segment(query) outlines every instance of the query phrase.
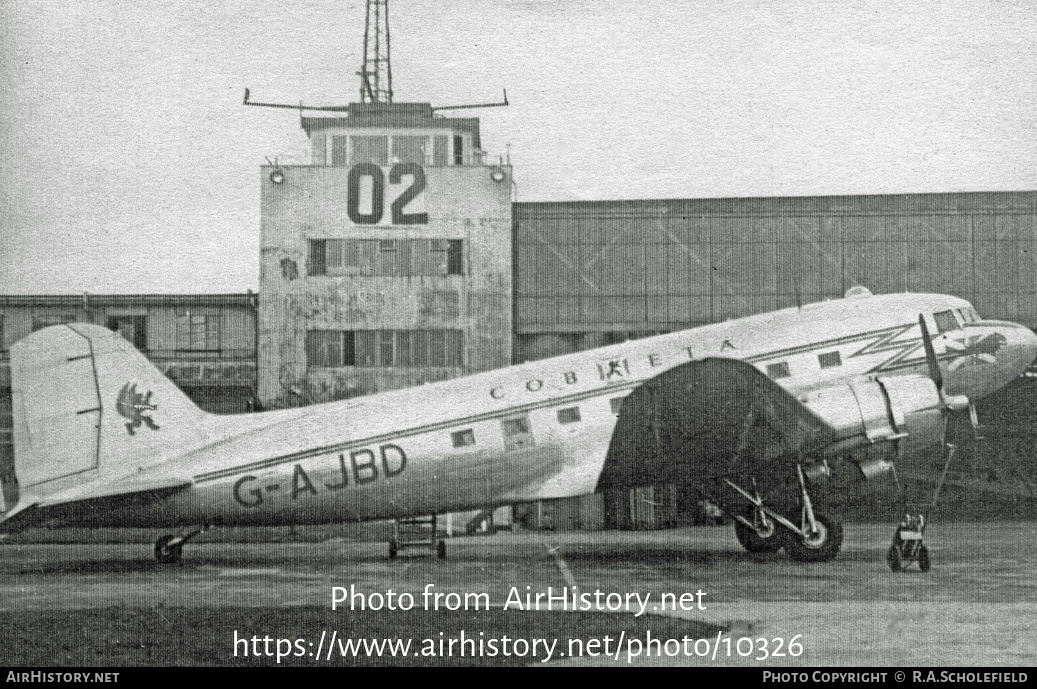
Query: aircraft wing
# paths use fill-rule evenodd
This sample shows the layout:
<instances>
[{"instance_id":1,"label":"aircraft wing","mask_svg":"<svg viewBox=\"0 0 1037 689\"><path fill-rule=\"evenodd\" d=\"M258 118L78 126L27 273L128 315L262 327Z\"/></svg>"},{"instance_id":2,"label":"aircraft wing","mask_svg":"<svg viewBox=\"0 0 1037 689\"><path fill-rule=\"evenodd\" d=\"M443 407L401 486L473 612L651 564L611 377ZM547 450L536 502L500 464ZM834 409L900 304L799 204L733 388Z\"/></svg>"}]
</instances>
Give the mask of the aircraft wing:
<instances>
[{"instance_id":1,"label":"aircraft wing","mask_svg":"<svg viewBox=\"0 0 1037 689\"><path fill-rule=\"evenodd\" d=\"M712 358L690 362L669 370L637 387L623 402L597 489L674 482L701 482L744 471L764 475L768 468L787 468L801 457L818 451L835 440L835 431L789 392L748 363L736 359Z\"/></svg>"},{"instance_id":2,"label":"aircraft wing","mask_svg":"<svg viewBox=\"0 0 1037 689\"><path fill-rule=\"evenodd\" d=\"M68 520L69 516L85 510L108 510L133 504L143 504L166 497L191 485L192 479L158 471L138 472L114 479L107 477L40 497L31 494L21 497L17 505L0 519L0 531L13 531L48 522L53 516Z\"/></svg>"}]
</instances>

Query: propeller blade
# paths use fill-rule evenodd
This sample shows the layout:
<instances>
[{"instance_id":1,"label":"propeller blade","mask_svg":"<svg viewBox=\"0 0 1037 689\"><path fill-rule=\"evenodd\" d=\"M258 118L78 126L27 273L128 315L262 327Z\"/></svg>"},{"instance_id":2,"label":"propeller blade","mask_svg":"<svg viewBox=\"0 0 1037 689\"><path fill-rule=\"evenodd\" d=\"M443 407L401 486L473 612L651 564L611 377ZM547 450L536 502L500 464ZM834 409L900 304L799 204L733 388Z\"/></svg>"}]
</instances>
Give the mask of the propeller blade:
<instances>
[{"instance_id":1,"label":"propeller blade","mask_svg":"<svg viewBox=\"0 0 1037 689\"><path fill-rule=\"evenodd\" d=\"M939 366L929 331L925 321L924 315L920 313L919 320L927 362L929 369L929 374L942 396L943 392L943 379L942 372Z\"/></svg>"},{"instance_id":2,"label":"propeller blade","mask_svg":"<svg viewBox=\"0 0 1037 689\"><path fill-rule=\"evenodd\" d=\"M968 406L969 418L975 440L984 440L982 425L979 420L975 404L971 403Z\"/></svg>"}]
</instances>

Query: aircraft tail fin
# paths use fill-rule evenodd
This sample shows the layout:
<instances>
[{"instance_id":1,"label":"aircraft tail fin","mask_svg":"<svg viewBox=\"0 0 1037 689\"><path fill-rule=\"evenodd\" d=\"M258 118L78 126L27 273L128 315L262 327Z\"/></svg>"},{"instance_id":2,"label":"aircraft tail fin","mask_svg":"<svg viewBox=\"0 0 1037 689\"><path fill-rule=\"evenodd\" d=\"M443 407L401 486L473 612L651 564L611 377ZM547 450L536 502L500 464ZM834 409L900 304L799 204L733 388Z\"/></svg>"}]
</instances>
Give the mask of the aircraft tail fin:
<instances>
[{"instance_id":1,"label":"aircraft tail fin","mask_svg":"<svg viewBox=\"0 0 1037 689\"><path fill-rule=\"evenodd\" d=\"M11 363L15 473L19 484L20 506L28 499L38 499L99 478L124 476L166 459L197 438L208 416L119 334L92 324L72 323L42 329L11 346Z\"/></svg>"}]
</instances>

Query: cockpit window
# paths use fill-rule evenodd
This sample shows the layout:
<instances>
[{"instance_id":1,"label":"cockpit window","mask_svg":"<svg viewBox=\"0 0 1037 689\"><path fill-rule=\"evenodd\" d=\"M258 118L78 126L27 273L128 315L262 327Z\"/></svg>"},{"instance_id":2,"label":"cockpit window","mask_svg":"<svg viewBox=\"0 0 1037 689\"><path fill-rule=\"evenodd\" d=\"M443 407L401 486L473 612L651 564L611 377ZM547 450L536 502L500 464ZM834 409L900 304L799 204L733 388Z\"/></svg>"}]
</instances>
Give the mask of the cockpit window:
<instances>
[{"instance_id":1,"label":"cockpit window","mask_svg":"<svg viewBox=\"0 0 1037 689\"><path fill-rule=\"evenodd\" d=\"M981 320L977 311L973 307L969 306L958 310L958 312L961 317L963 323L972 323Z\"/></svg>"},{"instance_id":2,"label":"cockpit window","mask_svg":"<svg viewBox=\"0 0 1037 689\"><path fill-rule=\"evenodd\" d=\"M948 310L934 313L934 317L937 327L938 333L943 333L959 329L960 325L953 310Z\"/></svg>"}]
</instances>

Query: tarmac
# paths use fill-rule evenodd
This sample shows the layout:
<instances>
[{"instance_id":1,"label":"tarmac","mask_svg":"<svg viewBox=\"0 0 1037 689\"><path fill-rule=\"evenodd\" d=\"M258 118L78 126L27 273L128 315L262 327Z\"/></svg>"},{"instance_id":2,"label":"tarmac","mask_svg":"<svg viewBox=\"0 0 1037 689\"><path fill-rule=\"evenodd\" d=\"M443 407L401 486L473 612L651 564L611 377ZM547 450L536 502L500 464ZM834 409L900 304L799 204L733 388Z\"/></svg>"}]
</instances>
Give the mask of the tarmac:
<instances>
[{"instance_id":1,"label":"tarmac","mask_svg":"<svg viewBox=\"0 0 1037 689\"><path fill-rule=\"evenodd\" d=\"M268 627L309 620L326 632L337 624L354 636L385 634L386 626L398 637L437 638L436 621L443 621L444 638L454 638L466 619L468 635L550 638L561 625L575 626L557 649L584 633L600 640L603 630L631 635L616 655L553 653L545 664L543 654L510 659L511 664L745 666L754 667L1033 666L1037 654L1037 523L935 523L925 537L933 558L931 572L890 572L885 559L892 529L886 525L846 524L842 553L829 563L792 563L783 553L762 555L743 552L730 527L696 527L650 532L511 533L448 539L445 561L419 553L388 560L386 544L333 539L322 543L190 543L179 564L161 565L152 559L149 545L136 544L11 544L0 546L0 623L4 624L0 659L33 665L116 664L130 660L135 664L249 664L250 658L234 657L233 640L217 641L210 654L188 647L199 630L194 610L217 623L225 617L245 634L262 636ZM119 640L93 639L92 656L77 652L74 624L108 624L98 636L121 634L117 620L129 615L162 621L164 653L136 657L114 649ZM48 655L56 631L63 651ZM667 633L690 637L666 645ZM299 658L295 664L317 664L318 658ZM451 657L450 664L468 664L463 657ZM464 617L484 604L492 609ZM635 648L654 637L662 643ZM441 656L423 662L443 665Z\"/></svg>"}]
</instances>

